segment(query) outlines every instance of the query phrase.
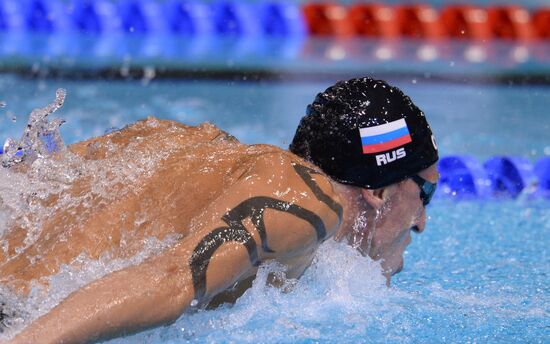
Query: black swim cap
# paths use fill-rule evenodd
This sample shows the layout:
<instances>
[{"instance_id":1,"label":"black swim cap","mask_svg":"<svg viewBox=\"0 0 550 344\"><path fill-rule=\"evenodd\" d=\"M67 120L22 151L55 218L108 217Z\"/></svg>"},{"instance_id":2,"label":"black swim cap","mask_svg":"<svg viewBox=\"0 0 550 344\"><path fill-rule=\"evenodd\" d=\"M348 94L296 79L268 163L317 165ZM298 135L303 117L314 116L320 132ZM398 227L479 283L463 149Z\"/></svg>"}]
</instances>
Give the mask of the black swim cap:
<instances>
[{"instance_id":1,"label":"black swim cap","mask_svg":"<svg viewBox=\"0 0 550 344\"><path fill-rule=\"evenodd\" d=\"M289 149L295 154L319 166L325 173L338 182L371 189L383 187L403 180L429 167L438 160L438 152L432 132L422 111L398 88L390 86L386 82L369 78L359 78L337 83L317 95L313 103L307 106L307 114L301 120Z\"/></svg>"}]
</instances>

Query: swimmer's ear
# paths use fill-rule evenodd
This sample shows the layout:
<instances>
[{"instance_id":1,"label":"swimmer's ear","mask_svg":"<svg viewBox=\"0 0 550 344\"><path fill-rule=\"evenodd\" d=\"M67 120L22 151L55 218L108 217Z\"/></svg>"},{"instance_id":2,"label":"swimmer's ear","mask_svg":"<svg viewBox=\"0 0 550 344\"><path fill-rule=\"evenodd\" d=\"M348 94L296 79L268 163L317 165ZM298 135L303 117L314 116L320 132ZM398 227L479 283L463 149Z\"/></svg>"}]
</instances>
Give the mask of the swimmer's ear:
<instances>
[{"instance_id":1,"label":"swimmer's ear","mask_svg":"<svg viewBox=\"0 0 550 344\"><path fill-rule=\"evenodd\" d=\"M389 197L394 190L396 185L390 185L390 186L379 188L374 190L363 188L361 189L363 198L370 206L377 210L380 210L388 200Z\"/></svg>"}]
</instances>

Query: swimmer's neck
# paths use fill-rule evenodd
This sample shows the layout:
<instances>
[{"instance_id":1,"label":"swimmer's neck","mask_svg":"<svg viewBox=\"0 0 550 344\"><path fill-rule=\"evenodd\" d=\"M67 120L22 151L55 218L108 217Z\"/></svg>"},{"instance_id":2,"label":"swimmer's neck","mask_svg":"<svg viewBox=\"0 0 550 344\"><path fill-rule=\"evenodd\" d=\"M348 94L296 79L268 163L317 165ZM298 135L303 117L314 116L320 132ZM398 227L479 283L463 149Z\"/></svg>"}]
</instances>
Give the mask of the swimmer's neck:
<instances>
[{"instance_id":1,"label":"swimmer's neck","mask_svg":"<svg viewBox=\"0 0 550 344\"><path fill-rule=\"evenodd\" d=\"M334 235L334 239L338 241L345 239L352 240L350 236L353 232L358 217L366 215L369 218L376 215L376 210L372 207L364 200L361 192L361 188L342 184L331 180L332 185L338 198L338 202L342 205L343 211L343 215L342 222ZM366 230L372 230L374 225L373 221L368 221ZM367 253L360 250L361 254L365 256Z\"/></svg>"},{"instance_id":2,"label":"swimmer's neck","mask_svg":"<svg viewBox=\"0 0 550 344\"><path fill-rule=\"evenodd\" d=\"M382 212L378 211L365 200L362 193L361 188L345 185L331 180L334 189L339 201L343 208L343 219L341 225L336 231L333 237L335 241L344 241L351 246L358 250L361 255L369 257L374 260L379 260L380 256L372 245L373 238L369 234L374 234L375 230L380 230L379 226ZM392 274L383 270L383 274L386 279L386 285L390 288ZM363 228L357 228L362 224ZM358 221L359 217L363 219Z\"/></svg>"}]
</instances>

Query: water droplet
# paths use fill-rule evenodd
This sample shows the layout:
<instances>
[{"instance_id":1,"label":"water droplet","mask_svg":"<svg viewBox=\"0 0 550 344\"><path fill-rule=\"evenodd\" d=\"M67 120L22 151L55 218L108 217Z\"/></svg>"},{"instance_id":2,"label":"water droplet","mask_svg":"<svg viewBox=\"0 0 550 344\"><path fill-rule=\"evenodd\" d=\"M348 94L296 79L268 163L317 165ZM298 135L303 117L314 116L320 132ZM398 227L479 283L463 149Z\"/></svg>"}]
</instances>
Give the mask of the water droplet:
<instances>
[{"instance_id":1,"label":"water droplet","mask_svg":"<svg viewBox=\"0 0 550 344\"><path fill-rule=\"evenodd\" d=\"M122 66L119 71L122 77L127 78L130 74L130 68L127 66Z\"/></svg>"},{"instance_id":2,"label":"water droplet","mask_svg":"<svg viewBox=\"0 0 550 344\"><path fill-rule=\"evenodd\" d=\"M149 84L150 81L155 78L156 74L156 72L155 68L151 66L148 66L143 69L143 73L142 84L145 85Z\"/></svg>"},{"instance_id":3,"label":"water droplet","mask_svg":"<svg viewBox=\"0 0 550 344\"><path fill-rule=\"evenodd\" d=\"M4 108L6 106L6 102L4 101L0 101L0 108Z\"/></svg>"},{"instance_id":4,"label":"water droplet","mask_svg":"<svg viewBox=\"0 0 550 344\"><path fill-rule=\"evenodd\" d=\"M198 305L198 301L199 300L193 299L190 304L191 307L196 307Z\"/></svg>"}]
</instances>

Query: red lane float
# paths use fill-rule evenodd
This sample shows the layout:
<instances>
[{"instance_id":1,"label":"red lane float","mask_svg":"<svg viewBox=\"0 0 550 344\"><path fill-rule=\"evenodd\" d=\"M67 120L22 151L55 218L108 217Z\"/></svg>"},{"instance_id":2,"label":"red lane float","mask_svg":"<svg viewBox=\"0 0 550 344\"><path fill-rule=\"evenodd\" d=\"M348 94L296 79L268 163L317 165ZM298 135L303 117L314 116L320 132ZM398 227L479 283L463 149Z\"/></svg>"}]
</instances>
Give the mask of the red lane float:
<instances>
[{"instance_id":1,"label":"red lane float","mask_svg":"<svg viewBox=\"0 0 550 344\"><path fill-rule=\"evenodd\" d=\"M535 39L550 39L550 8L546 7L535 10L532 14L526 9L518 5L494 5L483 7L471 4L456 4L444 6L440 11L427 4L416 4L388 5L380 3L359 3L353 4L348 7L330 2L324 3L311 3L303 5L302 10L311 34L317 36L352 36L379 38L395 38L399 37L429 39L445 38L466 39L483 41L491 39L514 40L525 41Z\"/></svg>"},{"instance_id":2,"label":"red lane float","mask_svg":"<svg viewBox=\"0 0 550 344\"><path fill-rule=\"evenodd\" d=\"M416 5L402 5L396 7L396 17L399 28L399 32L402 37L415 38L434 39L443 37L443 31L438 12L431 6L424 4L418 4Z\"/></svg>"},{"instance_id":3,"label":"red lane float","mask_svg":"<svg viewBox=\"0 0 550 344\"><path fill-rule=\"evenodd\" d=\"M347 14L348 10L345 6L335 3L313 3L302 6L303 12L309 32L313 36L350 36L355 33L351 24L347 19Z\"/></svg>"},{"instance_id":4,"label":"red lane float","mask_svg":"<svg viewBox=\"0 0 550 344\"><path fill-rule=\"evenodd\" d=\"M400 34L396 19L396 12L394 8L390 6L381 4L372 3L370 4L356 4L351 6L349 11L348 18L352 25L355 34L359 36L366 37L393 38L396 37Z\"/></svg>"},{"instance_id":5,"label":"red lane float","mask_svg":"<svg viewBox=\"0 0 550 344\"><path fill-rule=\"evenodd\" d=\"M534 38L533 26L531 24L531 17L529 12L525 9L519 6L513 5L507 6L492 6L487 9L487 14L492 36L495 38L504 39L515 39L526 40Z\"/></svg>"},{"instance_id":6,"label":"red lane float","mask_svg":"<svg viewBox=\"0 0 550 344\"><path fill-rule=\"evenodd\" d=\"M535 11L532 17L532 21L535 33L537 38L544 39L550 39L550 7L545 8L541 8Z\"/></svg>"},{"instance_id":7,"label":"red lane float","mask_svg":"<svg viewBox=\"0 0 550 344\"><path fill-rule=\"evenodd\" d=\"M489 25L488 24L488 15L486 9L477 6L469 5L451 5L444 8L441 12L441 21L447 37L453 38L464 39L464 38L471 39L484 40L490 38L491 34Z\"/></svg>"}]
</instances>

